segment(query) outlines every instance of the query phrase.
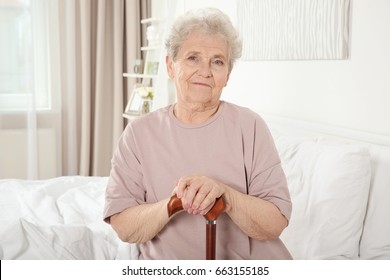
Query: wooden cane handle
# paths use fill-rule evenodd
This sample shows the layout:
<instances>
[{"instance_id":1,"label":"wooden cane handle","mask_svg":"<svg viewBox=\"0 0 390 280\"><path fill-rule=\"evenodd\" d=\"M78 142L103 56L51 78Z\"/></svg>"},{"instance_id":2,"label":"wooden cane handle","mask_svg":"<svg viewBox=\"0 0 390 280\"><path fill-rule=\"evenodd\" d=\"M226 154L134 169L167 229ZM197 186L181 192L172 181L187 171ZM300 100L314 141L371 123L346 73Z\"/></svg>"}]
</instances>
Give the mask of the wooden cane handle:
<instances>
[{"instance_id":1,"label":"wooden cane handle","mask_svg":"<svg viewBox=\"0 0 390 280\"><path fill-rule=\"evenodd\" d=\"M170 217L177 212L183 209L182 202L180 198L179 199L175 193L170 199L167 205L168 212L168 216Z\"/></svg>"},{"instance_id":2,"label":"wooden cane handle","mask_svg":"<svg viewBox=\"0 0 390 280\"><path fill-rule=\"evenodd\" d=\"M215 203L213 206L204 216L208 221L215 221L218 217L225 209L225 203L222 197L222 196L218 198L217 198ZM181 210L183 210L182 202L180 198L179 199L175 193L170 199L167 205L168 212L168 216L170 217L177 212Z\"/></svg>"},{"instance_id":3,"label":"wooden cane handle","mask_svg":"<svg viewBox=\"0 0 390 280\"><path fill-rule=\"evenodd\" d=\"M215 203L213 206L204 216L205 217L207 221L213 221L217 220L217 219L221 213L223 213L225 209L225 204L224 200L221 195L221 197L217 198Z\"/></svg>"}]
</instances>

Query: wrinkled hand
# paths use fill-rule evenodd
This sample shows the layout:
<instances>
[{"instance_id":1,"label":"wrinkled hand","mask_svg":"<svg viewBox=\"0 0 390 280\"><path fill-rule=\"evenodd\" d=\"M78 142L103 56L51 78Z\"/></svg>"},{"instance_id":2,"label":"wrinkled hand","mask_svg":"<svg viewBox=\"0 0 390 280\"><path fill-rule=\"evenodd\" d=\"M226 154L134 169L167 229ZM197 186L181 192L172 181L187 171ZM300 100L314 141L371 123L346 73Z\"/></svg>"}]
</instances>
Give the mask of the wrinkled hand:
<instances>
[{"instance_id":1,"label":"wrinkled hand","mask_svg":"<svg viewBox=\"0 0 390 280\"><path fill-rule=\"evenodd\" d=\"M199 214L204 215L212 208L217 198L223 195L225 191L225 188L223 184L217 181L205 176L199 175L193 175L180 178L176 186L173 191L182 201L183 209L189 213L195 215Z\"/></svg>"}]
</instances>

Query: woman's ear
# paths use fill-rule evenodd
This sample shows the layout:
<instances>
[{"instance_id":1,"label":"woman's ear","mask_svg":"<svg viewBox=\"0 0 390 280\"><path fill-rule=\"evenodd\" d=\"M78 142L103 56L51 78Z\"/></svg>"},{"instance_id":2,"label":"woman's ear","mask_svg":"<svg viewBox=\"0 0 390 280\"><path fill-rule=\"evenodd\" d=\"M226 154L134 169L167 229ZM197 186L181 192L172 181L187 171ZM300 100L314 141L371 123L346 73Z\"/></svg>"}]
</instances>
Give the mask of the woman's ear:
<instances>
[{"instance_id":1,"label":"woman's ear","mask_svg":"<svg viewBox=\"0 0 390 280\"><path fill-rule=\"evenodd\" d=\"M166 58L166 64L168 76L172 79L174 78L173 61L171 57L172 56L167 55Z\"/></svg>"}]
</instances>

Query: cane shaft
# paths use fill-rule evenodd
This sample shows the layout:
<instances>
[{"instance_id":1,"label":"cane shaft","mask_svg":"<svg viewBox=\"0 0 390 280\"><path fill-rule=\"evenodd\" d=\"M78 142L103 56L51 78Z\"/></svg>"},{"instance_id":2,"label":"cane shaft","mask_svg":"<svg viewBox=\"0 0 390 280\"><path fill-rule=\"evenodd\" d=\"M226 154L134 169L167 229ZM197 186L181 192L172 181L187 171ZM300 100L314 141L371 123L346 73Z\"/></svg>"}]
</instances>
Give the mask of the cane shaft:
<instances>
[{"instance_id":1,"label":"cane shaft","mask_svg":"<svg viewBox=\"0 0 390 280\"><path fill-rule=\"evenodd\" d=\"M216 224L214 223L207 223L206 226L206 260L215 260L216 258Z\"/></svg>"},{"instance_id":2,"label":"cane shaft","mask_svg":"<svg viewBox=\"0 0 390 280\"><path fill-rule=\"evenodd\" d=\"M206 260L216 260L216 221L218 217L225 209L225 203L222 197L217 198L215 203L211 209L203 216L206 220ZM179 211L183 210L183 206L181 200L175 195L173 195L167 205L168 211L168 215L169 217Z\"/></svg>"}]
</instances>

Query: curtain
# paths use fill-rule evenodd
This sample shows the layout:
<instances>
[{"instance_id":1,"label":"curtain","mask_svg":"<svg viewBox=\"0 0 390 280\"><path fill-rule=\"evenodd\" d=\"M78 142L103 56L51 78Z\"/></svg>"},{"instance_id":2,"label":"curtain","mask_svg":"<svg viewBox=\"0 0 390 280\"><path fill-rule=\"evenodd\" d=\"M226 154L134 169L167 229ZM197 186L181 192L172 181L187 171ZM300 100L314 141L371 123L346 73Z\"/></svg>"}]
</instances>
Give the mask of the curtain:
<instances>
[{"instance_id":1,"label":"curtain","mask_svg":"<svg viewBox=\"0 0 390 280\"><path fill-rule=\"evenodd\" d=\"M105 176L109 174L111 157L125 124L122 115L127 100L127 88L131 87L130 82L124 79L122 75L136 57L140 57L140 46L142 42L140 21L141 17L149 15L150 8L148 1L136 0L127 1L121 0L20 0L20 10L26 14L30 14L29 23L23 27L31 33L28 41L14 43L19 49L16 57L20 57L20 50L26 58L32 58L30 63L21 62L20 73L25 76L25 87L19 91L27 92L23 106L16 107L0 104L0 178L17 178L40 179L66 175ZM18 91L13 92L5 87L0 87L0 103L4 102L4 96L21 95ZM0 71L1 82L7 78ZM41 104L42 95L47 104ZM0 6L1 11L7 8ZM4 34L9 37L13 34Z\"/></svg>"},{"instance_id":2,"label":"curtain","mask_svg":"<svg viewBox=\"0 0 390 280\"><path fill-rule=\"evenodd\" d=\"M124 1L102 0L96 1L88 0L84 1L64 0L60 2L60 11L64 11L64 16L60 22L61 45L65 47L61 49L62 67L62 91L66 93L61 95L61 107L63 111L62 126L62 155L63 173L68 174L93 175L108 175L113 148L119 136L123 130L123 119L121 113L123 109L123 59Z\"/></svg>"}]
</instances>

